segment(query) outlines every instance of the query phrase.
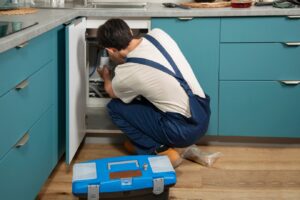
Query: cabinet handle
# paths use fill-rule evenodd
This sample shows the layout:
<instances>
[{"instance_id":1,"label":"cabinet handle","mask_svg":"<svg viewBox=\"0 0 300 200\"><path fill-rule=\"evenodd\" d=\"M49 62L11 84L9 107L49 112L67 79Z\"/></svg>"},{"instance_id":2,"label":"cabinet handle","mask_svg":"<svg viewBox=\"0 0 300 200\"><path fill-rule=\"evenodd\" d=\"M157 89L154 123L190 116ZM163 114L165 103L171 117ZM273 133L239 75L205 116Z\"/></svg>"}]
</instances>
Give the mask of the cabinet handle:
<instances>
[{"instance_id":1,"label":"cabinet handle","mask_svg":"<svg viewBox=\"0 0 300 200\"><path fill-rule=\"evenodd\" d=\"M20 90L26 88L27 87L29 83L28 80L25 80L23 81L16 86L15 88L16 90Z\"/></svg>"},{"instance_id":2,"label":"cabinet handle","mask_svg":"<svg viewBox=\"0 0 300 200\"><path fill-rule=\"evenodd\" d=\"M29 134L27 131L20 140L16 143L15 147L18 148L19 148L23 146L28 142L29 138Z\"/></svg>"},{"instance_id":3,"label":"cabinet handle","mask_svg":"<svg viewBox=\"0 0 300 200\"><path fill-rule=\"evenodd\" d=\"M285 45L290 46L300 46L300 42L288 42L284 43Z\"/></svg>"},{"instance_id":4,"label":"cabinet handle","mask_svg":"<svg viewBox=\"0 0 300 200\"><path fill-rule=\"evenodd\" d=\"M186 21L191 20L194 18L192 17L179 17L178 19L182 21Z\"/></svg>"},{"instance_id":5,"label":"cabinet handle","mask_svg":"<svg viewBox=\"0 0 300 200\"><path fill-rule=\"evenodd\" d=\"M297 80L286 80L284 81L283 79L282 81L278 81L281 83L287 85L296 85L300 84L300 79L299 81Z\"/></svg>"},{"instance_id":6,"label":"cabinet handle","mask_svg":"<svg viewBox=\"0 0 300 200\"><path fill-rule=\"evenodd\" d=\"M300 16L286 16L290 19L300 19Z\"/></svg>"},{"instance_id":7,"label":"cabinet handle","mask_svg":"<svg viewBox=\"0 0 300 200\"><path fill-rule=\"evenodd\" d=\"M16 48L19 49L26 47L29 43L28 42L24 42L24 43L17 45Z\"/></svg>"},{"instance_id":8,"label":"cabinet handle","mask_svg":"<svg viewBox=\"0 0 300 200\"><path fill-rule=\"evenodd\" d=\"M140 168L139 167L139 165L137 160L128 160L124 161L120 161L114 162L110 162L107 164L108 170L111 170L111 167L114 165L119 165L119 166L123 164L125 164L132 163L136 165L136 167Z\"/></svg>"}]
</instances>

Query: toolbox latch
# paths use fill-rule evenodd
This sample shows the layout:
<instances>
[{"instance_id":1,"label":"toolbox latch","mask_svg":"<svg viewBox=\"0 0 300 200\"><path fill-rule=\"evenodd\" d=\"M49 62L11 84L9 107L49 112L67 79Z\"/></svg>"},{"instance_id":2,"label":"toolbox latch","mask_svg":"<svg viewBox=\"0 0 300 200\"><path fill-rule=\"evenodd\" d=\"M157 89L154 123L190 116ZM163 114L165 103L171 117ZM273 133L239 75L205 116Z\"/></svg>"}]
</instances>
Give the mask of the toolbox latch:
<instances>
[{"instance_id":1,"label":"toolbox latch","mask_svg":"<svg viewBox=\"0 0 300 200\"><path fill-rule=\"evenodd\" d=\"M88 185L88 200L99 200L99 187L101 186L97 185Z\"/></svg>"},{"instance_id":2,"label":"toolbox latch","mask_svg":"<svg viewBox=\"0 0 300 200\"><path fill-rule=\"evenodd\" d=\"M156 178L154 179L153 180L153 194L158 195L162 193L163 193L164 189L164 179L162 178Z\"/></svg>"}]
</instances>

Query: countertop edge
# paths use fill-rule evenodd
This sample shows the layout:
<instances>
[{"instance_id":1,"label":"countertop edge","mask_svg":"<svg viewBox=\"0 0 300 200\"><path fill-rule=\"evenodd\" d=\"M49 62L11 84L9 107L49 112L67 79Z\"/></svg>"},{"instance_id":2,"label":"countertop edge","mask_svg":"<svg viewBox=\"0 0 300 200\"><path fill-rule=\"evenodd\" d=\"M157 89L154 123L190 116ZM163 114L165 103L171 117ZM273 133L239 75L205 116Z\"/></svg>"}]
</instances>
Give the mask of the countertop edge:
<instances>
[{"instance_id":1,"label":"countertop edge","mask_svg":"<svg viewBox=\"0 0 300 200\"><path fill-rule=\"evenodd\" d=\"M155 17L220 17L249 17L288 16L293 16L297 15L300 16L300 8L289 9L263 8L253 7L249 9L222 8L204 9L195 9L186 11L182 9L168 9L163 7L159 4L150 4L147 10L136 10L132 11L116 10L104 10L82 9L65 9L67 8L59 9L40 9L38 13L23 17L21 16L6 16L1 18L2 21L25 20L32 22L37 18L41 18L37 20L39 24L29 28L0 39L0 53L1 53L15 47L44 33L77 17L83 16L88 17L138 17L148 18Z\"/></svg>"},{"instance_id":2,"label":"countertop edge","mask_svg":"<svg viewBox=\"0 0 300 200\"><path fill-rule=\"evenodd\" d=\"M75 11L77 12L69 13L69 14L59 18L49 20L49 22L45 23L40 23L36 25L29 28L27 28L19 32L6 36L5 37L0 39L0 53L4 52L19 45L20 44L24 43L48 31L52 30L52 29L61 25L77 17L79 12Z\"/></svg>"}]
</instances>

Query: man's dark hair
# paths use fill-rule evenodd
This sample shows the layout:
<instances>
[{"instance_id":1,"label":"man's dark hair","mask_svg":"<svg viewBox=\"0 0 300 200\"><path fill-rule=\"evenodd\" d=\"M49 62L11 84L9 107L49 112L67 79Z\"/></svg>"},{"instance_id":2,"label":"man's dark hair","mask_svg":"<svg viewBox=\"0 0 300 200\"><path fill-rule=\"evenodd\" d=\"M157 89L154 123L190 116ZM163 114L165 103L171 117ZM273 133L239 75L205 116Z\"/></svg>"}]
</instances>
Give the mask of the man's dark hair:
<instances>
[{"instance_id":1,"label":"man's dark hair","mask_svg":"<svg viewBox=\"0 0 300 200\"><path fill-rule=\"evenodd\" d=\"M125 49L133 38L131 31L129 27L126 23L126 22L121 19L110 19L98 28L97 37L99 46L103 48L115 48L119 50Z\"/></svg>"}]
</instances>

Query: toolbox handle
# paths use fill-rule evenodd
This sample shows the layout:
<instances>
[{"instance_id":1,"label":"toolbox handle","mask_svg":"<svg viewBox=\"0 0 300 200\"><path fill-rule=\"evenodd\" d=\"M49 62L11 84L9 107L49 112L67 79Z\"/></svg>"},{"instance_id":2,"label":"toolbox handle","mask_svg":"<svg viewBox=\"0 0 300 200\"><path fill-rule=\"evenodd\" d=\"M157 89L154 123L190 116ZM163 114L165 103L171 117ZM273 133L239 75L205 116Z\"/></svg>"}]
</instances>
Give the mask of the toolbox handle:
<instances>
[{"instance_id":1,"label":"toolbox handle","mask_svg":"<svg viewBox=\"0 0 300 200\"><path fill-rule=\"evenodd\" d=\"M108 170L111 170L111 166L116 165L120 165L124 164L135 163L137 168L139 168L139 165L137 160L128 160L124 161L110 162L108 164Z\"/></svg>"}]
</instances>

